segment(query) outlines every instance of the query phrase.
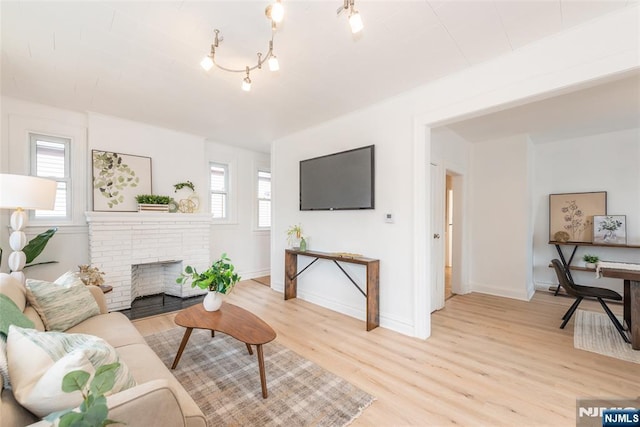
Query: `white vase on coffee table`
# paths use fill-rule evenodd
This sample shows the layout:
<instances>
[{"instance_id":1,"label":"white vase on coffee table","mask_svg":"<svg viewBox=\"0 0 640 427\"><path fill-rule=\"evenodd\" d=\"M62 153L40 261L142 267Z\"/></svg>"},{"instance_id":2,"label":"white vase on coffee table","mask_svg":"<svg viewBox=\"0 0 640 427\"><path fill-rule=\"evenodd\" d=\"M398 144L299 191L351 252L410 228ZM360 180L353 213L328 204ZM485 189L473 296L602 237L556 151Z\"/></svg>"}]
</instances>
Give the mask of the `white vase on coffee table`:
<instances>
[{"instance_id":1,"label":"white vase on coffee table","mask_svg":"<svg viewBox=\"0 0 640 427\"><path fill-rule=\"evenodd\" d=\"M208 292L203 301L203 306L206 311L216 311L220 309L223 299L221 293L216 291L208 291Z\"/></svg>"}]
</instances>

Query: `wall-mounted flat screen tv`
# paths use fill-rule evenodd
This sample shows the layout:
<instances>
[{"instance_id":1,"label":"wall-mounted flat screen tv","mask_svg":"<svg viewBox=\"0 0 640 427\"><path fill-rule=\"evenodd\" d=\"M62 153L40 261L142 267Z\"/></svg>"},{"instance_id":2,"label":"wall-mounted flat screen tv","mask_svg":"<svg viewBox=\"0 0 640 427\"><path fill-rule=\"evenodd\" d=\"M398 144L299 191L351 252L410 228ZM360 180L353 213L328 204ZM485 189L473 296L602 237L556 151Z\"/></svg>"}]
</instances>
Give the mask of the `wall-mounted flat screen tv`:
<instances>
[{"instance_id":1,"label":"wall-mounted flat screen tv","mask_svg":"<svg viewBox=\"0 0 640 427\"><path fill-rule=\"evenodd\" d=\"M300 161L300 210L347 210L374 209L375 179L375 168L374 145L368 146Z\"/></svg>"}]
</instances>

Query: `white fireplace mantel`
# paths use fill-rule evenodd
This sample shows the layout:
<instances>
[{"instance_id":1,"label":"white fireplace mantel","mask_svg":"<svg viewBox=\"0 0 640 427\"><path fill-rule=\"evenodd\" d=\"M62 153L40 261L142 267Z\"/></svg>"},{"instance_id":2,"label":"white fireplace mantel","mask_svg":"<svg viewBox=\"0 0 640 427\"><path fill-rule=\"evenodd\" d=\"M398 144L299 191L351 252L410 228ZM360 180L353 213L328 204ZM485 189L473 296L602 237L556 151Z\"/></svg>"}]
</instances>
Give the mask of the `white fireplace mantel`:
<instances>
[{"instance_id":1,"label":"white fireplace mantel","mask_svg":"<svg viewBox=\"0 0 640 427\"><path fill-rule=\"evenodd\" d=\"M85 212L86 218L89 225L89 238L90 264L105 272L105 283L113 286L113 291L106 294L109 310L120 310L129 308L134 297L141 294L139 290L132 290L132 272L137 266L157 264L161 268L168 263L180 263L193 266L198 269L207 269L210 261L210 226L213 220L210 214L195 214L144 212ZM202 290L176 284L174 280L170 280L159 288L167 294L183 297L188 297L201 294Z\"/></svg>"}]
</instances>

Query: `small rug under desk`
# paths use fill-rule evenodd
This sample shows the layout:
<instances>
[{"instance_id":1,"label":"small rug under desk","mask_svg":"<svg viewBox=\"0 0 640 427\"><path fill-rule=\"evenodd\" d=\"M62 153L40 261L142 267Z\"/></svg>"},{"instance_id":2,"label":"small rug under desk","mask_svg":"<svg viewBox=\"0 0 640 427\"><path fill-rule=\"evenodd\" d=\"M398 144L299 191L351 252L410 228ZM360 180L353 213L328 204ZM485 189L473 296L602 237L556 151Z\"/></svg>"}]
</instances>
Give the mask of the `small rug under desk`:
<instances>
[{"instance_id":1,"label":"small rug under desk","mask_svg":"<svg viewBox=\"0 0 640 427\"><path fill-rule=\"evenodd\" d=\"M343 426L351 424L376 398L275 341L263 345L267 380L268 398L262 398L256 353L249 355L245 344L219 332L212 339L210 331L195 329L192 334L177 368L172 372L205 414L209 426ZM146 341L167 367L171 366L185 329L175 328L144 337Z\"/></svg>"},{"instance_id":2,"label":"small rug under desk","mask_svg":"<svg viewBox=\"0 0 640 427\"><path fill-rule=\"evenodd\" d=\"M575 317L574 338L574 347L578 349L584 350L619 359L640 364L640 351L633 350L630 344L624 341L606 314L581 310L577 310Z\"/></svg>"}]
</instances>

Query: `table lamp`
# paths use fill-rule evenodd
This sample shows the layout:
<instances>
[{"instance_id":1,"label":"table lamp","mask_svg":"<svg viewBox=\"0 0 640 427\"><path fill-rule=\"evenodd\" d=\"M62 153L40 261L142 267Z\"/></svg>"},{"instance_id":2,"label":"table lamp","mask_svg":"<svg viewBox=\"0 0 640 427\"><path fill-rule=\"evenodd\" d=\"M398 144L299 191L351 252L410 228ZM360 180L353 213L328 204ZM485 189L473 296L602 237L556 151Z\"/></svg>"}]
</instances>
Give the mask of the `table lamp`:
<instances>
[{"instance_id":1,"label":"table lamp","mask_svg":"<svg viewBox=\"0 0 640 427\"><path fill-rule=\"evenodd\" d=\"M12 230L9 241L13 252L9 255L8 264L12 275L24 283L25 277L22 271L26 263L26 256L22 249L27 245L27 238L24 231L28 221L27 209L39 209L50 210L54 208L55 203L57 183L52 180L37 177L11 174L0 174L0 209L15 209L10 218L10 223Z\"/></svg>"}]
</instances>

